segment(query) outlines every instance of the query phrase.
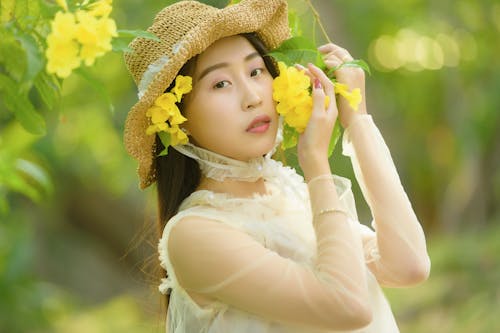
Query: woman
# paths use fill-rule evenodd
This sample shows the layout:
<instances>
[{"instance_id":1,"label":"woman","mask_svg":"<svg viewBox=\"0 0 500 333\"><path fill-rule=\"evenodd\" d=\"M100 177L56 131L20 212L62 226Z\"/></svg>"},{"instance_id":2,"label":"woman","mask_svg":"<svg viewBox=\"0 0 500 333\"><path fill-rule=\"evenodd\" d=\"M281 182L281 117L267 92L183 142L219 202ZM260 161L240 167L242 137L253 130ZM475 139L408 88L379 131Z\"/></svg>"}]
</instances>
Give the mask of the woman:
<instances>
[{"instance_id":1,"label":"woman","mask_svg":"<svg viewBox=\"0 0 500 333\"><path fill-rule=\"evenodd\" d=\"M280 138L280 122L273 99L272 82L277 73L272 60L265 56L265 48L272 49L288 38L286 1L248 0L220 10L194 1L182 1L161 10L150 29L162 42L138 39L131 44L132 52L126 56L126 62L139 87L139 100L127 117L125 140L128 151L139 161L139 177L143 188L157 181L161 237L158 248L162 267L167 271L159 290L169 296L167 332L399 332L391 311L379 285L400 287L419 283L427 278L430 266L423 232L400 182L389 152L364 103L364 73L360 70L347 67L334 72L339 82L361 89L363 101L356 113L343 98L336 99L332 83L320 69L310 64L304 70L311 79L313 104L311 117L298 142L298 158L305 178L270 158ZM376 232L358 222L349 180L332 175L327 155L330 134L338 116L345 131L343 141L344 154L350 156L359 182L374 217L373 226ZM319 48L329 69L353 58L347 51L334 44L328 44ZM179 88L188 75L192 80L192 90ZM177 106L183 114L176 114Z\"/></svg>"}]
</instances>

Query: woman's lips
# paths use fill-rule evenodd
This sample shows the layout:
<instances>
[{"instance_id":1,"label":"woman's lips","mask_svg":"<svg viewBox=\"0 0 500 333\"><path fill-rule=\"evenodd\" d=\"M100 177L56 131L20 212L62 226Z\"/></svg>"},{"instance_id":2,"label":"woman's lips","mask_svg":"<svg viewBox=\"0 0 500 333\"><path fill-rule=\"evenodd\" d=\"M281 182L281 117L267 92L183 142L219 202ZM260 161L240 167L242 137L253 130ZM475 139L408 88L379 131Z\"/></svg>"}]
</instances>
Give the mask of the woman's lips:
<instances>
[{"instance_id":1,"label":"woman's lips","mask_svg":"<svg viewBox=\"0 0 500 333\"><path fill-rule=\"evenodd\" d=\"M261 133L265 132L269 128L271 120L270 116L262 115L254 118L247 128L246 131L252 133Z\"/></svg>"}]
</instances>

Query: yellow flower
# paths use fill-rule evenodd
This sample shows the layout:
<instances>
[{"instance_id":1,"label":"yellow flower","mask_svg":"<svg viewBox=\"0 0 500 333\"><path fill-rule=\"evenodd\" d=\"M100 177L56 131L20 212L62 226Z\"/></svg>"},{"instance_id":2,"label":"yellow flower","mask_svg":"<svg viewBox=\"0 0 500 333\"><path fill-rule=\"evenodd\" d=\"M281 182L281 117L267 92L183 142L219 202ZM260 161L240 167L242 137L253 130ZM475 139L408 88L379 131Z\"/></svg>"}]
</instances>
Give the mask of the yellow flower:
<instances>
[{"instance_id":1,"label":"yellow flower","mask_svg":"<svg viewBox=\"0 0 500 333\"><path fill-rule=\"evenodd\" d=\"M355 111L357 111L361 102L362 98L360 89L358 88L353 89L350 93L348 90L348 86L345 84L339 83L335 83L334 89L335 93L340 95L344 97L348 102L351 108Z\"/></svg>"},{"instance_id":2,"label":"yellow flower","mask_svg":"<svg viewBox=\"0 0 500 333\"><path fill-rule=\"evenodd\" d=\"M283 116L286 124L296 129L298 133L302 133L307 125L312 111L312 98L309 91L310 85L310 78L302 71L300 71L294 67L287 67L283 62L278 63L280 75L273 80L273 99L278 103L276 107L277 112Z\"/></svg>"},{"instance_id":3,"label":"yellow flower","mask_svg":"<svg viewBox=\"0 0 500 333\"><path fill-rule=\"evenodd\" d=\"M70 40L74 38L76 32L77 26L75 15L71 13L64 13L60 11L56 13L54 19L51 23L51 35L56 36L60 40Z\"/></svg>"},{"instance_id":4,"label":"yellow flower","mask_svg":"<svg viewBox=\"0 0 500 333\"><path fill-rule=\"evenodd\" d=\"M172 89L174 93L177 98L177 102L181 101L183 95L189 93L192 89L192 78L188 76L186 76L178 75L175 80L175 85L173 89Z\"/></svg>"},{"instance_id":5,"label":"yellow flower","mask_svg":"<svg viewBox=\"0 0 500 333\"><path fill-rule=\"evenodd\" d=\"M174 92L167 92L161 95L156 99L151 107L146 111L146 115L151 121L151 125L147 127L146 134L151 135L160 132L165 132L169 134L170 140L169 145L174 146L180 144L184 144L188 142L188 136L180 129L179 125L183 123L187 120L181 113L176 103L179 102L182 95L188 93L192 88L191 84L192 80L191 77L183 76L177 76L175 83Z\"/></svg>"},{"instance_id":6,"label":"yellow flower","mask_svg":"<svg viewBox=\"0 0 500 333\"><path fill-rule=\"evenodd\" d=\"M112 49L111 42L112 37L117 35L115 22L111 19L105 18L98 19L86 11L80 10L75 14L79 22L76 33L76 39L81 43L82 47L80 56L87 66L92 65L97 57L100 57Z\"/></svg>"},{"instance_id":7,"label":"yellow flower","mask_svg":"<svg viewBox=\"0 0 500 333\"><path fill-rule=\"evenodd\" d=\"M56 0L56 3L60 6L66 11L68 10L68 6L67 5L66 0Z\"/></svg>"},{"instance_id":8,"label":"yellow flower","mask_svg":"<svg viewBox=\"0 0 500 333\"><path fill-rule=\"evenodd\" d=\"M112 10L112 0L99 0L89 6L89 13L94 16L97 17L108 17Z\"/></svg>"},{"instance_id":9,"label":"yellow flower","mask_svg":"<svg viewBox=\"0 0 500 333\"><path fill-rule=\"evenodd\" d=\"M167 92L158 97L155 101L154 104L166 110L170 109L173 105L174 107L177 100L173 93Z\"/></svg>"},{"instance_id":10,"label":"yellow flower","mask_svg":"<svg viewBox=\"0 0 500 333\"><path fill-rule=\"evenodd\" d=\"M151 118L151 122L154 124L164 123L168 120L169 116L169 113L167 109L154 105L146 111L146 116Z\"/></svg>"},{"instance_id":11,"label":"yellow flower","mask_svg":"<svg viewBox=\"0 0 500 333\"><path fill-rule=\"evenodd\" d=\"M273 98L277 101L282 101L283 99L295 96L306 90L310 88L310 80L303 71L300 71L294 67L287 67L283 62L279 62L278 65L279 67L280 75L274 79L273 84Z\"/></svg>"},{"instance_id":12,"label":"yellow flower","mask_svg":"<svg viewBox=\"0 0 500 333\"><path fill-rule=\"evenodd\" d=\"M47 72L51 74L55 74L62 78L66 78L71 74L72 70L80 66L80 58L78 57L79 47L75 41L71 40L61 39L54 35L49 35L47 39L48 47L45 53L48 60L47 63Z\"/></svg>"},{"instance_id":13,"label":"yellow flower","mask_svg":"<svg viewBox=\"0 0 500 333\"><path fill-rule=\"evenodd\" d=\"M284 117L284 122L289 126L294 128L298 133L302 133L305 129L312 113L312 98L310 94L310 78L302 71L300 71L294 67L288 67L282 62L278 63L280 75L273 80L273 98L277 103L276 109L278 113ZM357 111L361 100L361 93L359 87L350 91L347 85L339 83L334 84L335 93L340 95L347 99L351 108ZM326 109L330 103L330 96L326 96L324 104Z\"/></svg>"},{"instance_id":14,"label":"yellow flower","mask_svg":"<svg viewBox=\"0 0 500 333\"><path fill-rule=\"evenodd\" d=\"M187 136L179 127L180 126L174 126L169 128L168 127L167 131L170 135L170 144L173 146L180 144L184 144L188 143L189 140Z\"/></svg>"},{"instance_id":15,"label":"yellow flower","mask_svg":"<svg viewBox=\"0 0 500 333\"><path fill-rule=\"evenodd\" d=\"M55 17L51 24L51 32L48 37L48 47L46 52L47 62L47 72L54 73L63 78L70 75L72 70L80 66L82 59L86 66L92 65L97 57L101 56L112 49L112 38L118 36L115 21L107 17L112 9L111 4L112 0L99 0L90 6L90 10L79 10L75 13L63 12L56 13ZM66 0L56 0L58 4L67 10Z\"/></svg>"}]
</instances>

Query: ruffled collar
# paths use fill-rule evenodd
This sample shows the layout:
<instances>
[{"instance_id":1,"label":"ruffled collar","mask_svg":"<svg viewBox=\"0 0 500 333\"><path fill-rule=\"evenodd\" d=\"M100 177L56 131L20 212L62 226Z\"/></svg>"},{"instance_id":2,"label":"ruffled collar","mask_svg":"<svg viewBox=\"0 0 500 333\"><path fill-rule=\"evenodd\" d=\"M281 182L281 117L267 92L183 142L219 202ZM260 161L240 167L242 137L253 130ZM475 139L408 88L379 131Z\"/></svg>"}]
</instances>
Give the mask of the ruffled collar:
<instances>
[{"instance_id":1,"label":"ruffled collar","mask_svg":"<svg viewBox=\"0 0 500 333\"><path fill-rule=\"evenodd\" d=\"M223 181L227 179L239 181L243 181L254 182L261 178L265 178L270 160L283 138L282 132L283 120L280 116L278 129L273 149L265 155L250 160L246 162L227 157L206 149L202 148L190 143L182 145L173 146L178 152L197 161L203 176L219 181Z\"/></svg>"},{"instance_id":2,"label":"ruffled collar","mask_svg":"<svg viewBox=\"0 0 500 333\"><path fill-rule=\"evenodd\" d=\"M253 182L263 177L265 165L265 160L271 157L265 156L252 159L246 162L230 158L219 154L194 145L190 143L185 144L172 147L182 154L191 158L198 162L201 172L205 177L213 179L217 181L223 181L227 179Z\"/></svg>"}]
</instances>

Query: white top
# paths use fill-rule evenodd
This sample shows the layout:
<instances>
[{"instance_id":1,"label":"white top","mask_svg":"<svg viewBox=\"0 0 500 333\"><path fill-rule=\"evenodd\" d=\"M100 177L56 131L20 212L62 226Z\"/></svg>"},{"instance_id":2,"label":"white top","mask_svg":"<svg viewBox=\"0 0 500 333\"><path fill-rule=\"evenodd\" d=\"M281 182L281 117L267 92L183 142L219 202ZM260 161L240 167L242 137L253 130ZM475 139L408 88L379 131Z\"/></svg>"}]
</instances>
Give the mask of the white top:
<instances>
[{"instance_id":1,"label":"white top","mask_svg":"<svg viewBox=\"0 0 500 333\"><path fill-rule=\"evenodd\" d=\"M162 294L171 291L167 322L167 333L220 332L245 333L302 333L337 332L325 328L326 317L338 307L347 307L344 296L359 287L350 282L348 272L336 271L334 266L323 269L317 254L330 252L341 260L341 252L334 250L338 244L326 238L318 242L313 226L308 190L303 178L292 169L267 158L264 175L268 194L245 199L205 190L196 191L183 201L178 213L167 223L159 243L160 263L167 271L168 277L162 280L160 287ZM374 216L373 228L387 229L393 238L390 243L407 245L404 249L426 258L425 238L402 187L388 150L370 116L363 116L346 130L343 142L344 154L351 156L356 176ZM367 282L373 319L369 325L361 329L341 332L386 333L399 332L389 305L378 283L395 284L398 278L393 278L378 250L386 250L377 238L377 233L358 222L350 180L334 175L336 188L354 231L362 239L365 255ZM373 180L382 184L373 184L369 174L364 174L358 162L358 155L365 154L354 141L377 152L375 160L371 161L371 168L383 168L385 176ZM201 307L189 295L186 290L205 295L217 301ZM378 201L370 193L374 186L382 186L388 194L384 200ZM189 216L197 216L205 219L182 219ZM409 221L401 223L400 218L405 218ZM351 137L359 136L351 142Z\"/></svg>"}]
</instances>

